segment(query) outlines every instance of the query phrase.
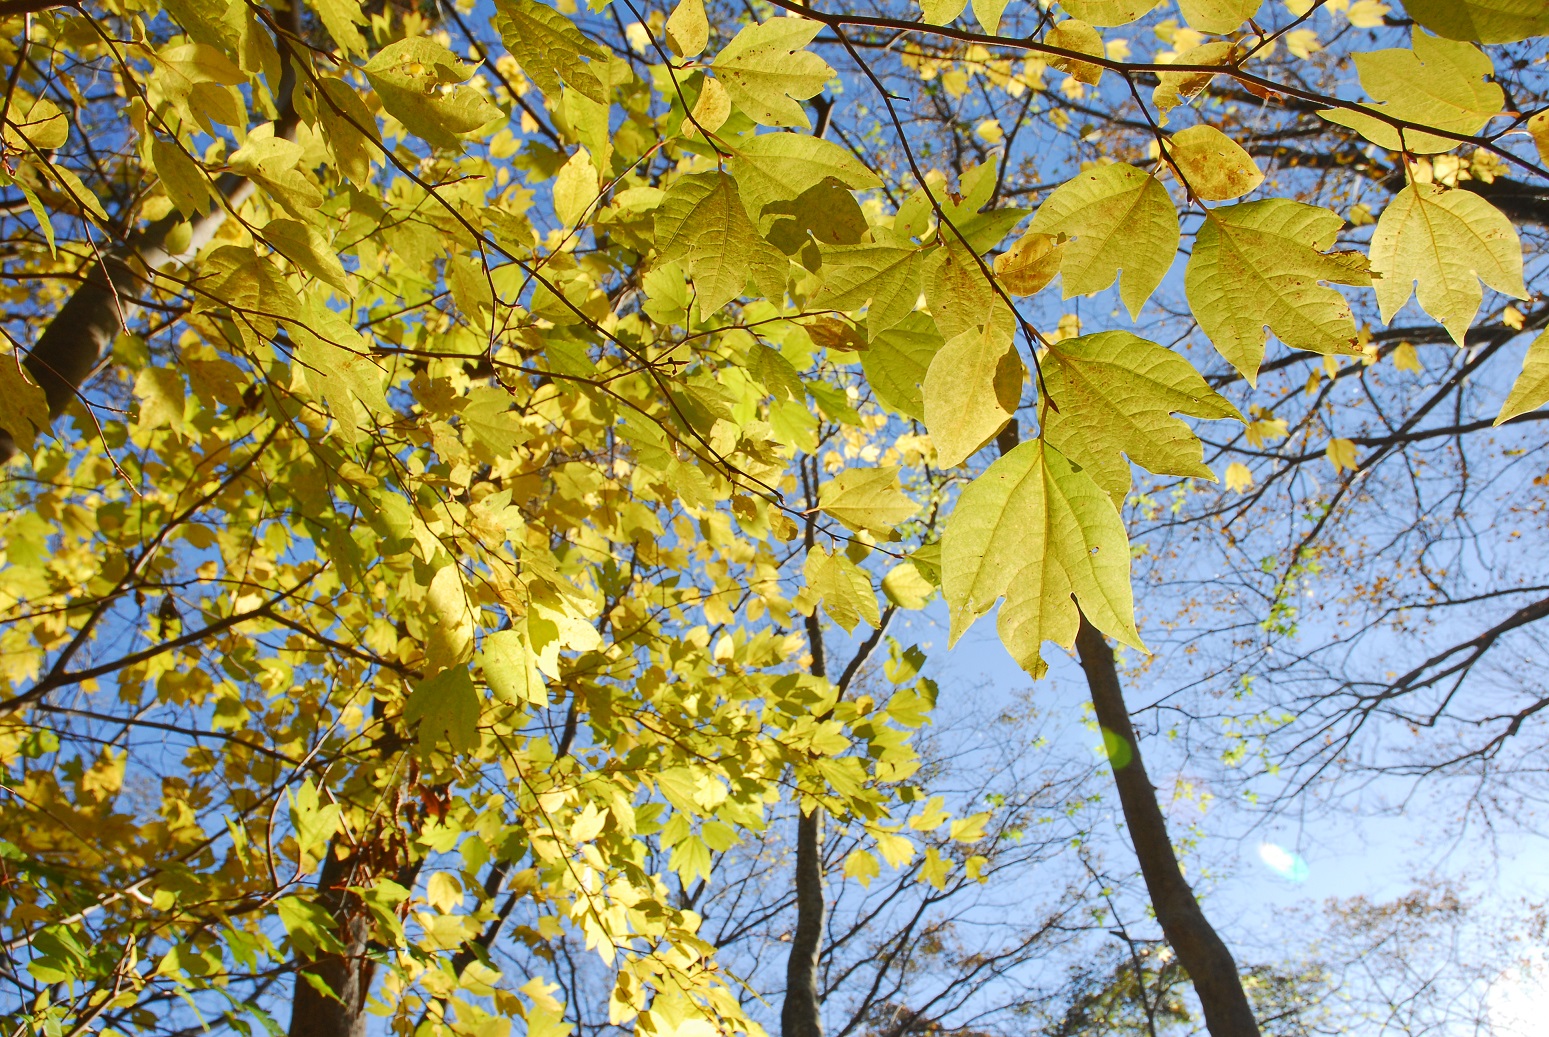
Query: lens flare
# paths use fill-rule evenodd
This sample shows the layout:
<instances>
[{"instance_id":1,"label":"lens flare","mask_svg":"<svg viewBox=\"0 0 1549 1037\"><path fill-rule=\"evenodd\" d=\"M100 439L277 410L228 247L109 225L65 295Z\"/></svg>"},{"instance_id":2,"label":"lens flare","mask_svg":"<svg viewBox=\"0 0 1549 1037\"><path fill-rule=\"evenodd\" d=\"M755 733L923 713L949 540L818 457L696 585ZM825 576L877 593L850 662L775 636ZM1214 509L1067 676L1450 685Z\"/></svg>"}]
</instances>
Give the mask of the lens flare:
<instances>
[{"instance_id":1,"label":"lens flare","mask_svg":"<svg viewBox=\"0 0 1549 1037\"><path fill-rule=\"evenodd\" d=\"M1308 864L1301 856L1274 843L1264 842L1259 845L1258 854L1261 861L1271 870L1281 877L1293 883L1302 883L1308 878L1310 871Z\"/></svg>"}]
</instances>

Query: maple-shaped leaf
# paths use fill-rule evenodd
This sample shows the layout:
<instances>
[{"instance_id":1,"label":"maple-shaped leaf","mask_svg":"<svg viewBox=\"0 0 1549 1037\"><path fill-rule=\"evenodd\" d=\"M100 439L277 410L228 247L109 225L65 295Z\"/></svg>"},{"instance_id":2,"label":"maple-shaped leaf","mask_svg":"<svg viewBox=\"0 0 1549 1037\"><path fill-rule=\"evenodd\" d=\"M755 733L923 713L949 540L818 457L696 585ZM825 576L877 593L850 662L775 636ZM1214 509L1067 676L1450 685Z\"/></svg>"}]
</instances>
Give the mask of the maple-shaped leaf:
<instances>
[{"instance_id":1,"label":"maple-shaped leaf","mask_svg":"<svg viewBox=\"0 0 1549 1037\"><path fill-rule=\"evenodd\" d=\"M1145 649L1134 626L1128 542L1120 516L1108 493L1043 439L1024 442L1000 458L963 491L947 525L941 552L943 594L951 612L950 643L955 643L971 624L1004 597L998 624L1002 640L1020 666L1034 674L1040 671L1039 646L1050 640L1069 648L1079 625L1078 607L1097 628L1127 645Z\"/></svg>"},{"instance_id":2,"label":"maple-shaped leaf","mask_svg":"<svg viewBox=\"0 0 1549 1037\"><path fill-rule=\"evenodd\" d=\"M1383 211L1371 239L1370 258L1383 323L1388 323L1414 293L1424 311L1443 325L1459 347L1483 300L1480 280L1501 293L1520 299L1527 299L1520 239L1508 218L1478 194L1420 183L1403 188Z\"/></svg>"},{"instance_id":3,"label":"maple-shaped leaf","mask_svg":"<svg viewBox=\"0 0 1549 1037\"><path fill-rule=\"evenodd\" d=\"M898 466L845 468L821 486L819 497L819 508L853 530L865 530L886 534L919 512L919 505L904 493L900 484Z\"/></svg>"},{"instance_id":4,"label":"maple-shaped leaf","mask_svg":"<svg viewBox=\"0 0 1549 1037\"><path fill-rule=\"evenodd\" d=\"M1365 106L1402 120L1468 135L1476 134L1505 104L1503 88L1487 79L1494 71L1490 58L1471 44L1434 37L1416 28L1412 37L1412 49L1389 49L1353 55L1362 86L1375 103ZM1455 140L1411 129L1399 129L1365 112L1330 108L1319 113L1326 120L1352 128L1382 148L1419 154L1447 152L1459 145Z\"/></svg>"},{"instance_id":5,"label":"maple-shaped leaf","mask_svg":"<svg viewBox=\"0 0 1549 1037\"><path fill-rule=\"evenodd\" d=\"M895 327L873 339L861 357L862 368L875 397L882 406L918 421L924 422L923 396L921 384L935 355L945 343L931 316L916 311Z\"/></svg>"},{"instance_id":6,"label":"maple-shaped leaf","mask_svg":"<svg viewBox=\"0 0 1549 1037\"><path fill-rule=\"evenodd\" d=\"M914 312L921 290L924 262L921 248L881 244L822 247L821 287L814 299L815 306L851 311L867 307L866 325L868 338L873 338L897 325Z\"/></svg>"},{"instance_id":7,"label":"maple-shaped leaf","mask_svg":"<svg viewBox=\"0 0 1549 1037\"><path fill-rule=\"evenodd\" d=\"M1266 327L1290 347L1321 353L1356 353L1356 330L1348 304L1335 289L1320 286L1320 281L1363 286L1371 283L1364 256L1352 253L1327 253L1344 221L1328 209L1282 199L1270 199L1215 208L1199 230L1185 276L1186 295L1197 322L1222 355L1253 385L1266 348Z\"/></svg>"},{"instance_id":8,"label":"maple-shaped leaf","mask_svg":"<svg viewBox=\"0 0 1549 1037\"><path fill-rule=\"evenodd\" d=\"M742 111L760 125L811 127L810 121L800 101L815 96L836 73L824 60L804 49L822 28L820 23L798 17L779 17L745 26L716 56L710 66Z\"/></svg>"},{"instance_id":9,"label":"maple-shaped leaf","mask_svg":"<svg viewBox=\"0 0 1549 1037\"><path fill-rule=\"evenodd\" d=\"M1014 324L1004 307L981 328L972 328L947 341L935 355L926 374L922 388L925 423L937 452L938 463L945 468L955 467L979 449L1013 417L1020 398L1025 369L1014 344Z\"/></svg>"},{"instance_id":10,"label":"maple-shaped leaf","mask_svg":"<svg viewBox=\"0 0 1549 1037\"><path fill-rule=\"evenodd\" d=\"M1494 423L1498 425L1516 416L1539 408L1549 401L1549 330L1539 334L1530 346L1522 370L1513 385Z\"/></svg>"},{"instance_id":11,"label":"maple-shaped leaf","mask_svg":"<svg viewBox=\"0 0 1549 1037\"><path fill-rule=\"evenodd\" d=\"M427 37L413 36L391 43L378 52L362 69L387 111L410 132L433 145L450 148L460 146L459 137L502 117L502 111L475 89L457 85L469 79L473 70L461 64L450 50Z\"/></svg>"},{"instance_id":12,"label":"maple-shaped leaf","mask_svg":"<svg viewBox=\"0 0 1549 1037\"><path fill-rule=\"evenodd\" d=\"M1167 191L1152 175L1122 162L1087 170L1055 190L1039 207L1028 230L1053 236L1064 234L1071 239L1060 264L1064 298L1101 292L1120 279L1120 296L1134 319L1171 266L1181 235L1177 212Z\"/></svg>"},{"instance_id":13,"label":"maple-shaped leaf","mask_svg":"<svg viewBox=\"0 0 1549 1037\"><path fill-rule=\"evenodd\" d=\"M1177 353L1125 331L1110 331L1052 343L1041 356L1040 369L1052 404L1043 416L1043 435L1053 447L1082 467L1120 503L1130 488L1130 467L1121 454L1153 473L1215 479L1214 473L1202 463L1203 446L1185 422L1170 415L1180 413L1200 418L1245 420L1233 405L1209 387L1192 365Z\"/></svg>"},{"instance_id":14,"label":"maple-shaped leaf","mask_svg":"<svg viewBox=\"0 0 1549 1037\"><path fill-rule=\"evenodd\" d=\"M1179 8L1189 26L1198 31L1224 35L1234 32L1256 13L1263 0L1179 0Z\"/></svg>"},{"instance_id":15,"label":"maple-shaped leaf","mask_svg":"<svg viewBox=\"0 0 1549 1037\"><path fill-rule=\"evenodd\" d=\"M1424 27L1449 39L1472 41L1489 44L1514 42L1549 32L1549 7L1540 0L1404 0L1404 8L1409 15Z\"/></svg>"},{"instance_id":16,"label":"maple-shaped leaf","mask_svg":"<svg viewBox=\"0 0 1549 1037\"><path fill-rule=\"evenodd\" d=\"M1097 26L1107 27L1127 24L1136 20L1156 6L1155 0L1060 0L1060 5L1074 17Z\"/></svg>"},{"instance_id":17,"label":"maple-shaped leaf","mask_svg":"<svg viewBox=\"0 0 1549 1037\"><path fill-rule=\"evenodd\" d=\"M735 181L723 172L686 175L676 180L655 214L656 244L663 261L683 259L696 290L702 320L742 294L751 276L766 297L783 300L789 262L781 252L759 235L739 195Z\"/></svg>"}]
</instances>

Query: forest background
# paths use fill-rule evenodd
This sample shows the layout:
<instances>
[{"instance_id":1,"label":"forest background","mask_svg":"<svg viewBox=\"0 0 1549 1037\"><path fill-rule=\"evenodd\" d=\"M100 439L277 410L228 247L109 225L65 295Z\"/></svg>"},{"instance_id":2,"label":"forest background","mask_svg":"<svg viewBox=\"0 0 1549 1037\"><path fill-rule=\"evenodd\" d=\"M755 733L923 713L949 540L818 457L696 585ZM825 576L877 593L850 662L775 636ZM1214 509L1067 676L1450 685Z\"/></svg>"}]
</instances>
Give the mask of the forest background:
<instances>
[{"instance_id":1,"label":"forest background","mask_svg":"<svg viewBox=\"0 0 1549 1037\"><path fill-rule=\"evenodd\" d=\"M850 4L261 2L0 0L4 55L0 411L7 465L0 533L0 932L5 1033L585 1034L631 1029L647 1035L1478 1033L1542 1015L1545 940L1537 808L1543 789L1544 457L1535 431L1549 399L1549 312L1539 291L1549 204L1549 11L1537 0L1063 0ZM1390 815L1410 826L1365 856L1383 894L1296 906L1230 875L1244 845L1293 886L1322 850Z\"/></svg>"}]
</instances>

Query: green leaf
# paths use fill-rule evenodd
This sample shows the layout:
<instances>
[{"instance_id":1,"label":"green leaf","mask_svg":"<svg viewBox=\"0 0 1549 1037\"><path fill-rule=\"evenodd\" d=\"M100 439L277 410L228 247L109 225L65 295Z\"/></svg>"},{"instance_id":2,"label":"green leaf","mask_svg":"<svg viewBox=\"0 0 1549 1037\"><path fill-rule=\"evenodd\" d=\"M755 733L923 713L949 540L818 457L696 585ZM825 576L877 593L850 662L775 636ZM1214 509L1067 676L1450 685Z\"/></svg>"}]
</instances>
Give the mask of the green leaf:
<instances>
[{"instance_id":1,"label":"green leaf","mask_svg":"<svg viewBox=\"0 0 1549 1037\"><path fill-rule=\"evenodd\" d=\"M777 17L765 22L746 25L716 57L711 66L741 110L760 125L810 127L810 120L799 101L816 95L836 73L824 60L804 49L822 28L820 23L796 17Z\"/></svg>"},{"instance_id":2,"label":"green leaf","mask_svg":"<svg viewBox=\"0 0 1549 1037\"><path fill-rule=\"evenodd\" d=\"M1195 318L1221 354L1253 385L1265 351L1266 327L1288 346L1320 353L1357 353L1355 325L1347 302L1335 289L1318 286L1321 280L1357 286L1371 283L1364 256L1354 253L1327 253L1344 221L1329 210L1284 199L1269 199L1213 209L1199 230L1185 276L1186 294Z\"/></svg>"},{"instance_id":3,"label":"green leaf","mask_svg":"<svg viewBox=\"0 0 1549 1037\"><path fill-rule=\"evenodd\" d=\"M460 415L467 442L479 459L490 464L511 456L518 446L531 438L519 415L511 411L512 397L506 389L493 386L481 386L470 389Z\"/></svg>"},{"instance_id":4,"label":"green leaf","mask_svg":"<svg viewBox=\"0 0 1549 1037\"><path fill-rule=\"evenodd\" d=\"M933 358L945 342L929 315L917 311L895 327L877 337L861 355L862 370L878 402L884 407L919 421L924 421L924 408L921 384Z\"/></svg>"},{"instance_id":5,"label":"green leaf","mask_svg":"<svg viewBox=\"0 0 1549 1037\"><path fill-rule=\"evenodd\" d=\"M1130 489L1130 468L1120 454L1152 472L1216 480L1213 471L1202 463L1203 447L1186 423L1170 415L1180 413L1204 419L1244 419L1234 406L1209 387L1192 365L1177 353L1125 331L1110 331L1052 343L1041 356L1040 369L1053 407L1044 412L1043 436L1051 445L1082 468L1119 503Z\"/></svg>"},{"instance_id":6,"label":"green leaf","mask_svg":"<svg viewBox=\"0 0 1549 1037\"><path fill-rule=\"evenodd\" d=\"M1549 8L1540 0L1404 0L1405 11L1424 27L1449 39L1474 41L1487 44L1515 42L1536 35L1549 34Z\"/></svg>"},{"instance_id":7,"label":"green leaf","mask_svg":"<svg viewBox=\"0 0 1549 1037\"><path fill-rule=\"evenodd\" d=\"M552 197L556 215L565 228L574 227L599 198L599 174L587 150L583 146L561 168L555 178Z\"/></svg>"},{"instance_id":8,"label":"green leaf","mask_svg":"<svg viewBox=\"0 0 1549 1037\"><path fill-rule=\"evenodd\" d=\"M968 251L956 237L948 232L943 235L947 245L935 249L926 256L922 278L927 302L932 316L944 337L950 339L966 331L983 325L997 305L1004 310L1004 302L995 290L994 284L981 265L978 256Z\"/></svg>"},{"instance_id":9,"label":"green leaf","mask_svg":"<svg viewBox=\"0 0 1549 1037\"><path fill-rule=\"evenodd\" d=\"M535 0L493 0L500 17L499 31L508 48L523 70L544 93L553 97L559 94L561 81L600 105L608 105L611 77L607 69L608 53L585 36L570 18Z\"/></svg>"},{"instance_id":10,"label":"green leaf","mask_svg":"<svg viewBox=\"0 0 1549 1037\"><path fill-rule=\"evenodd\" d=\"M1060 0L1060 4L1074 17L1081 19L1093 25L1107 27L1127 24L1138 19L1157 5L1156 0Z\"/></svg>"},{"instance_id":11,"label":"green leaf","mask_svg":"<svg viewBox=\"0 0 1549 1037\"><path fill-rule=\"evenodd\" d=\"M320 905L298 896L288 896L277 901L274 906L292 944L301 956L310 958L319 953L341 953L344 949L336 934L338 924L330 913Z\"/></svg>"},{"instance_id":12,"label":"green leaf","mask_svg":"<svg viewBox=\"0 0 1549 1037\"><path fill-rule=\"evenodd\" d=\"M316 861L339 826L341 809L337 803L321 801L318 789L309 778L297 789L292 797L290 813L298 846L303 862ZM313 864L303 863L304 870L310 871Z\"/></svg>"},{"instance_id":13,"label":"green leaf","mask_svg":"<svg viewBox=\"0 0 1549 1037\"><path fill-rule=\"evenodd\" d=\"M1389 323L1414 293L1424 311L1443 325L1459 347L1483 300L1480 280L1503 294L1525 300L1521 243L1509 219L1478 194L1417 182L1401 190L1384 210L1372 235L1370 253L1377 297L1384 324Z\"/></svg>"},{"instance_id":14,"label":"green leaf","mask_svg":"<svg viewBox=\"0 0 1549 1037\"><path fill-rule=\"evenodd\" d=\"M1257 12L1263 0L1179 0L1179 8L1189 26L1198 31L1224 35L1235 31Z\"/></svg>"},{"instance_id":15,"label":"green leaf","mask_svg":"<svg viewBox=\"0 0 1549 1037\"><path fill-rule=\"evenodd\" d=\"M922 249L879 244L860 245L822 247L821 287L814 299L814 305L853 312L869 305L866 320L868 338L873 339L904 321L915 310L921 290L923 266Z\"/></svg>"},{"instance_id":16,"label":"green leaf","mask_svg":"<svg viewBox=\"0 0 1549 1037\"><path fill-rule=\"evenodd\" d=\"M455 86L469 79L472 70L460 63L451 51L427 37L413 36L391 43L378 52L362 69L386 109L410 132L432 145L447 148L460 147L460 138L502 117L503 113L474 88Z\"/></svg>"},{"instance_id":17,"label":"green leaf","mask_svg":"<svg viewBox=\"0 0 1549 1037\"><path fill-rule=\"evenodd\" d=\"M992 437L1014 416L1026 371L1014 345L1014 324L1003 309L996 319L987 320L982 329L970 329L949 340L933 357L923 383L923 406L925 421L942 467L949 468L962 463Z\"/></svg>"},{"instance_id":18,"label":"green leaf","mask_svg":"<svg viewBox=\"0 0 1549 1037\"><path fill-rule=\"evenodd\" d=\"M1175 134L1166 143L1166 151L1180 178L1197 198L1207 201L1228 201L1249 193L1261 184L1265 176L1247 151L1215 128L1206 124L1197 124Z\"/></svg>"},{"instance_id":19,"label":"green leaf","mask_svg":"<svg viewBox=\"0 0 1549 1037\"><path fill-rule=\"evenodd\" d=\"M527 703L537 706L547 705L548 693L523 634L517 630L503 630L488 635L483 640L480 659L486 682L498 700L511 703Z\"/></svg>"},{"instance_id":20,"label":"green leaf","mask_svg":"<svg viewBox=\"0 0 1549 1037\"><path fill-rule=\"evenodd\" d=\"M874 628L880 623L880 611L869 576L840 551L830 555L822 545L816 545L808 555L804 565L804 576L808 591L822 602L823 608L834 621L847 632L852 632L859 621L864 620Z\"/></svg>"},{"instance_id":21,"label":"green leaf","mask_svg":"<svg viewBox=\"0 0 1549 1037\"><path fill-rule=\"evenodd\" d=\"M819 508L852 530L866 530L886 535L917 513L920 506L901 490L898 466L845 468L820 488Z\"/></svg>"},{"instance_id":22,"label":"green leaf","mask_svg":"<svg viewBox=\"0 0 1549 1037\"><path fill-rule=\"evenodd\" d=\"M405 703L403 717L406 724L417 725L419 745L425 750L433 749L444 737L455 753L466 752L476 747L479 740L477 726L480 710L480 700L466 666L453 666L418 684Z\"/></svg>"},{"instance_id":23,"label":"green leaf","mask_svg":"<svg viewBox=\"0 0 1549 1037\"><path fill-rule=\"evenodd\" d=\"M1084 472L1042 439L1025 442L1000 458L963 492L950 519L942 543L942 586L951 615L950 643L955 643L975 620L1005 595L998 624L1003 642L1022 668L1036 674L1040 668L1039 647L1049 639L1068 648L1073 643L1079 622L1078 607L1098 629L1124 643L1145 650L1134 626L1128 543L1121 518L1109 495Z\"/></svg>"},{"instance_id":24,"label":"green leaf","mask_svg":"<svg viewBox=\"0 0 1549 1037\"><path fill-rule=\"evenodd\" d=\"M50 423L47 401L43 389L34 382L16 360L15 354L0 354L0 428L10 435L20 451L30 454L33 450L36 434L49 431Z\"/></svg>"},{"instance_id":25,"label":"green leaf","mask_svg":"<svg viewBox=\"0 0 1549 1037\"><path fill-rule=\"evenodd\" d=\"M790 261L757 233L730 175L718 172L680 176L656 210L655 225L658 251L663 260L684 259L696 290L702 320L742 294L751 275L767 299L782 300Z\"/></svg>"},{"instance_id":26,"label":"green leaf","mask_svg":"<svg viewBox=\"0 0 1549 1037\"><path fill-rule=\"evenodd\" d=\"M691 58L702 52L708 42L709 24L705 10L703 0L680 0L665 23L665 32L668 45L677 56L684 58Z\"/></svg>"},{"instance_id":27,"label":"green leaf","mask_svg":"<svg viewBox=\"0 0 1549 1037\"><path fill-rule=\"evenodd\" d=\"M183 379L177 370L172 368L148 367L139 372L135 380L134 393L140 405L136 425L145 430L167 427L178 433L183 431L186 393Z\"/></svg>"},{"instance_id":28,"label":"green leaf","mask_svg":"<svg viewBox=\"0 0 1549 1037\"><path fill-rule=\"evenodd\" d=\"M1506 98L1500 86L1485 79L1494 72L1490 58L1474 46L1429 35L1415 28L1412 38L1413 49L1390 49L1353 55L1362 86L1376 104L1363 105L1395 118L1471 136L1483 128L1492 116L1501 112ZM1355 129L1380 147L1420 154L1450 151L1459 146L1457 141L1416 130L1400 130L1364 112L1330 108L1319 113L1326 120Z\"/></svg>"},{"instance_id":29,"label":"green leaf","mask_svg":"<svg viewBox=\"0 0 1549 1037\"><path fill-rule=\"evenodd\" d=\"M889 601L900 608L911 610L924 609L935 592L935 585L922 574L918 566L910 561L905 561L892 568L884 577L881 584L882 591Z\"/></svg>"},{"instance_id":30,"label":"green leaf","mask_svg":"<svg viewBox=\"0 0 1549 1037\"><path fill-rule=\"evenodd\" d=\"M1149 174L1121 162L1090 169L1056 189L1038 209L1028 231L1071 238L1061 263L1064 298L1092 294L1110 287L1121 274L1120 295L1132 318L1138 318L1140 310L1170 268L1181 236L1177 213L1165 187Z\"/></svg>"},{"instance_id":31,"label":"green leaf","mask_svg":"<svg viewBox=\"0 0 1549 1037\"><path fill-rule=\"evenodd\" d=\"M1498 425L1520 414L1535 410L1549 402L1549 330L1539 334L1530 346L1524 361L1524 365L1494 423Z\"/></svg>"}]
</instances>

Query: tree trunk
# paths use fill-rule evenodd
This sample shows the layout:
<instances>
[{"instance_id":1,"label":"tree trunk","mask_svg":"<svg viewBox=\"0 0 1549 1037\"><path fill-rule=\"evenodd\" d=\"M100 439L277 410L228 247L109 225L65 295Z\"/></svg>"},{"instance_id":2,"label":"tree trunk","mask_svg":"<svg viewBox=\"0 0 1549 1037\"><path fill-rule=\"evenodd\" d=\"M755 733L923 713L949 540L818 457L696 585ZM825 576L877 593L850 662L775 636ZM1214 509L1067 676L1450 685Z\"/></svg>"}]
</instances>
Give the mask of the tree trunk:
<instances>
[{"instance_id":1,"label":"tree trunk","mask_svg":"<svg viewBox=\"0 0 1549 1037\"><path fill-rule=\"evenodd\" d=\"M191 222L191 241L174 254L166 248L170 233L184 221L173 212L129 237L125 244L104 253L87 265L83 282L46 327L23 361L29 375L41 386L47 401L50 421L59 417L79 394L83 384L107 357L114 339L139 309L136 302L150 285L152 273L190 262L213 238L228 218L256 189L251 180L229 172L216 181L217 198L209 213ZM300 121L292 97L296 73L287 62L279 90L279 116L274 125L274 136L293 140ZM12 434L0 428L0 465L14 456L16 449ZM283 15L299 34L300 5L293 0Z\"/></svg>"},{"instance_id":2,"label":"tree trunk","mask_svg":"<svg viewBox=\"0 0 1549 1037\"><path fill-rule=\"evenodd\" d=\"M337 934L344 947L344 954L322 956L298 970L293 993L289 1037L367 1037L365 1002L369 992L375 964L367 956L371 925L366 908L346 887L358 883L351 857L339 860L332 841L319 878L320 902L339 922ZM324 983L334 996L326 995L309 982L308 975Z\"/></svg>"},{"instance_id":3,"label":"tree trunk","mask_svg":"<svg viewBox=\"0 0 1549 1037\"><path fill-rule=\"evenodd\" d=\"M782 1037L822 1037L818 975L818 971L825 906L820 846L822 807L814 806L813 810L798 819L795 886L796 890L797 921L788 958L786 992L781 1015Z\"/></svg>"},{"instance_id":4,"label":"tree trunk","mask_svg":"<svg viewBox=\"0 0 1549 1037\"><path fill-rule=\"evenodd\" d=\"M1212 1037L1259 1037L1260 1033L1230 951L1208 921L1180 869L1152 784L1147 776L1119 681L1112 649L1104 637L1082 615L1076 642L1079 659L1085 671L1097 719L1103 731L1126 823L1157 916L1167 940L1192 981L1204 1011L1207 1028Z\"/></svg>"}]
</instances>

